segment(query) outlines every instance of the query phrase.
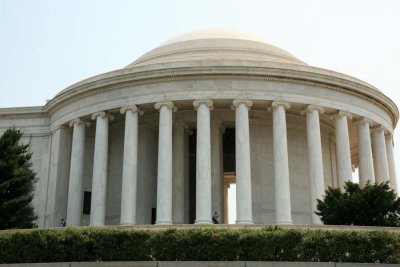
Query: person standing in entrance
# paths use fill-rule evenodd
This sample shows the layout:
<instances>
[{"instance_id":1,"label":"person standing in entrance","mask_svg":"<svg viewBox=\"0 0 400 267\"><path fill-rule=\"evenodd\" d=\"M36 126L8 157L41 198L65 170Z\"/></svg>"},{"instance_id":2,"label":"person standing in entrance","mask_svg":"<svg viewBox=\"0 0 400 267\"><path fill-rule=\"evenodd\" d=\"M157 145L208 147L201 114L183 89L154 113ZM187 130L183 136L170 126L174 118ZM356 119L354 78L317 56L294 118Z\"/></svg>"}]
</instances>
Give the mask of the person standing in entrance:
<instances>
[{"instance_id":1,"label":"person standing in entrance","mask_svg":"<svg viewBox=\"0 0 400 267\"><path fill-rule=\"evenodd\" d=\"M220 215L216 212L218 211L215 211L213 216L212 219L213 223L215 224L219 224L218 218L219 216Z\"/></svg>"}]
</instances>

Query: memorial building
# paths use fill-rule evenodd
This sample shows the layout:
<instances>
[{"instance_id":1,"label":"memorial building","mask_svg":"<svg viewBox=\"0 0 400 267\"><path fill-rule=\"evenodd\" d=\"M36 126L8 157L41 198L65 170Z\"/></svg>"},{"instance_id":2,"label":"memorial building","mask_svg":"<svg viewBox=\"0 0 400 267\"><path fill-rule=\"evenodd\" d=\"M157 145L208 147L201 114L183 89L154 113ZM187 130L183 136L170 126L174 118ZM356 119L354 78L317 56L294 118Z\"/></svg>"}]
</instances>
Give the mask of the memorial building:
<instances>
[{"instance_id":1,"label":"memorial building","mask_svg":"<svg viewBox=\"0 0 400 267\"><path fill-rule=\"evenodd\" d=\"M310 66L284 50L249 34L228 30L201 30L175 37L145 54L126 67L83 80L61 91L43 106L0 109L0 133L15 125L24 132L23 142L30 143L33 167L39 178L33 203L38 217L37 223L39 227L59 226L61 219L65 219L67 225L210 224L214 212L218 213L222 222L226 221L228 204L227 189L231 183L236 183L237 224L321 224L319 217L315 215L316 199L321 197L327 187L343 187L344 182L352 179L353 170L358 168L360 183L389 181L392 188L398 190L393 149L393 134L399 115L396 105L378 89L365 82L341 73Z\"/></svg>"}]
</instances>

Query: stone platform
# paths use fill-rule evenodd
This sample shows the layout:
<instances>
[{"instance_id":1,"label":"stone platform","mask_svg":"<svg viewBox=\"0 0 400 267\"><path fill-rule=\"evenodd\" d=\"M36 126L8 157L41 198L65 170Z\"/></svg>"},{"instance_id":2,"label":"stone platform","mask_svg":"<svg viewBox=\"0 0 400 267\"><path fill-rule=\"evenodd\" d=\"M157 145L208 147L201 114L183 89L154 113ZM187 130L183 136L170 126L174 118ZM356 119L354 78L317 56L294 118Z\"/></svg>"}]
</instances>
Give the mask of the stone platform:
<instances>
[{"instance_id":1,"label":"stone platform","mask_svg":"<svg viewBox=\"0 0 400 267\"><path fill-rule=\"evenodd\" d=\"M54 263L38 263L34 264L30 263L22 264L5 264L0 266L19 267L26 267L30 266L35 267L309 267L345 267L378 266L384 265L388 267L395 266L400 266L399 264L355 263L345 263L323 262L262 262L240 261L236 262L228 261L206 262L197 261L177 262L162 261L156 262L151 262L146 261L142 262L76 262Z\"/></svg>"}]
</instances>

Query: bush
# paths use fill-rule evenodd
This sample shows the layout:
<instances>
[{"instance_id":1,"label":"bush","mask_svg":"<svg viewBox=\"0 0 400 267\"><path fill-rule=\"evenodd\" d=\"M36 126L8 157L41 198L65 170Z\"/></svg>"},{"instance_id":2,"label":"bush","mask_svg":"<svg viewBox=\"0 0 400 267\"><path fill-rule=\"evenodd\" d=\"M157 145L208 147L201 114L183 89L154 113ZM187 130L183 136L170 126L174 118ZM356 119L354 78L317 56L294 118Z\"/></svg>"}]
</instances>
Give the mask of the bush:
<instances>
[{"instance_id":1,"label":"bush","mask_svg":"<svg viewBox=\"0 0 400 267\"><path fill-rule=\"evenodd\" d=\"M317 210L316 214L320 216L322 223L332 225L351 225L374 226L400 226L400 200L394 190L390 188L389 183L373 184L367 183L362 189L358 183L345 182L344 191L338 188L329 188L325 191L325 195L322 200L318 199Z\"/></svg>"},{"instance_id":2,"label":"bush","mask_svg":"<svg viewBox=\"0 0 400 267\"><path fill-rule=\"evenodd\" d=\"M331 262L363 262L400 263L400 233L384 231L309 230L293 229L289 230L269 227L261 229L220 229L210 228L151 230L141 230L125 228L73 228L50 229L16 230L0 232L0 263L68 262L78 261L276 261Z\"/></svg>"}]
</instances>

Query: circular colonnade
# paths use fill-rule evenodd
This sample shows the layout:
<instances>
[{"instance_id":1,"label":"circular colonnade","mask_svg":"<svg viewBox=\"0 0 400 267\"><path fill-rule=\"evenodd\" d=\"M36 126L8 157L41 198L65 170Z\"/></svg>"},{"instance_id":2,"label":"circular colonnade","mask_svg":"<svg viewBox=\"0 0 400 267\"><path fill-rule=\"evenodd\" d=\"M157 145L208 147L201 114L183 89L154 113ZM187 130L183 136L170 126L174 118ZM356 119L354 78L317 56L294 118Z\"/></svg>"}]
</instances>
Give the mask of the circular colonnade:
<instances>
[{"instance_id":1,"label":"circular colonnade","mask_svg":"<svg viewBox=\"0 0 400 267\"><path fill-rule=\"evenodd\" d=\"M224 195L224 174L233 172L236 179L237 223L318 224L320 219L313 213L317 200L328 186L342 187L345 181L352 179L352 168L358 167L360 183L390 181L392 187L397 190L392 137L398 118L397 106L380 91L367 83L340 73L308 66L285 51L250 35L231 31L207 30L182 35L152 50L125 68L90 78L67 88L46 104L45 109L51 116L50 130L54 131L67 125L72 126L70 161L57 163L69 165L69 175L66 222L70 225L81 225L85 190L91 191L90 225L120 224L179 224L188 223L209 224L214 211L222 215L227 204Z\"/></svg>"}]
</instances>

